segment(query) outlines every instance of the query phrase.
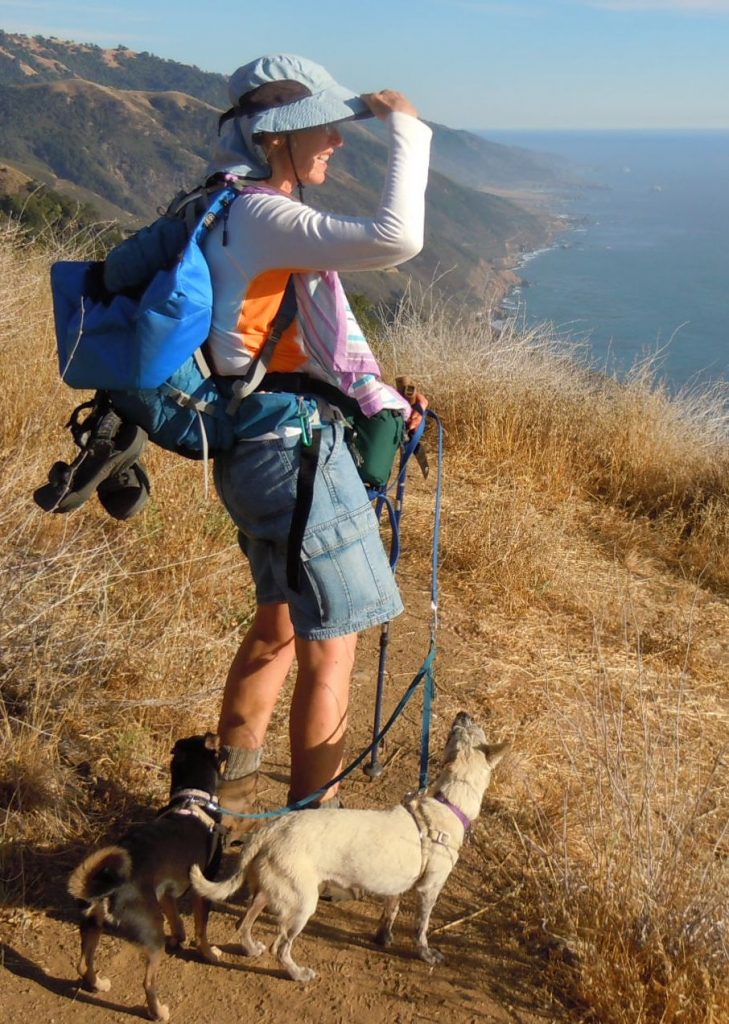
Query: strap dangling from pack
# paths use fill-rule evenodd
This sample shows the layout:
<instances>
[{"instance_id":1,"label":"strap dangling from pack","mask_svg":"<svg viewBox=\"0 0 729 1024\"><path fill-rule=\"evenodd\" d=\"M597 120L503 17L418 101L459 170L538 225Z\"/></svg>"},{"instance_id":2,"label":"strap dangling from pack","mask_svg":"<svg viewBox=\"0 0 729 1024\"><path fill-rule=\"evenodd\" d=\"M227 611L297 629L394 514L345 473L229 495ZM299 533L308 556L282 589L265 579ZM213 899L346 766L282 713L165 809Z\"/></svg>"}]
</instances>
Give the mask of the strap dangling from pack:
<instances>
[{"instance_id":1,"label":"strap dangling from pack","mask_svg":"<svg viewBox=\"0 0 729 1024\"><path fill-rule=\"evenodd\" d=\"M322 433L321 429L315 429L311 435L310 444L303 444L303 433L300 449L300 463L297 483L296 502L289 531L287 546L287 583L292 590L298 593L301 588L301 552L304 534L312 506Z\"/></svg>"}]
</instances>

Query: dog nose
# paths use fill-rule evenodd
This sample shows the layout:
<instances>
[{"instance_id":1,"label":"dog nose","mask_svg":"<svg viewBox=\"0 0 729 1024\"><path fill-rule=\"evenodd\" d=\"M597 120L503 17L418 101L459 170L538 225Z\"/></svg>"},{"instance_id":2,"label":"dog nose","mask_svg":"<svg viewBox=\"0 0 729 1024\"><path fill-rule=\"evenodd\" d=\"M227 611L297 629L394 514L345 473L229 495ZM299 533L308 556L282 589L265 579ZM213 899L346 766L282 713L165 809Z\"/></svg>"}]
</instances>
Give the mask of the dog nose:
<instances>
[{"instance_id":1,"label":"dog nose","mask_svg":"<svg viewBox=\"0 0 729 1024\"><path fill-rule=\"evenodd\" d=\"M454 725L465 727L471 725L473 721L471 717L468 713L464 711L460 711L456 716L454 721Z\"/></svg>"}]
</instances>

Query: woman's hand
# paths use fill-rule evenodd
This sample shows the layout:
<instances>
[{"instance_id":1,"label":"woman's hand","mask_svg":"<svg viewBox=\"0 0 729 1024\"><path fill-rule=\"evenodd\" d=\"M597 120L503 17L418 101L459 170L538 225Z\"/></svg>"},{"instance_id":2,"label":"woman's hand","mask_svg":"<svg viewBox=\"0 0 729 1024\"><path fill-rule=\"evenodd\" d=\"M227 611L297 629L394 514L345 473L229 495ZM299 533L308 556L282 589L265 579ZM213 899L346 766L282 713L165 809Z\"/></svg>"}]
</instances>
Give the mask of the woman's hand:
<instances>
[{"instance_id":1,"label":"woman's hand","mask_svg":"<svg viewBox=\"0 0 729 1024\"><path fill-rule=\"evenodd\" d=\"M422 423L424 410L428 407L428 401L424 394L418 391L414 379L408 375L403 374L396 376L396 390L414 407L406 422L406 426L409 433L413 433Z\"/></svg>"},{"instance_id":2,"label":"woman's hand","mask_svg":"<svg viewBox=\"0 0 729 1024\"><path fill-rule=\"evenodd\" d=\"M401 112L417 118L418 114L417 109L402 93L391 90L384 90L376 93L363 94L361 98L367 105L376 118L383 120L392 112Z\"/></svg>"},{"instance_id":3,"label":"woman's hand","mask_svg":"<svg viewBox=\"0 0 729 1024\"><path fill-rule=\"evenodd\" d=\"M413 433L420 425L423 419L423 412L428 406L428 399L421 393L416 392L412 398L408 398L413 408L406 425L409 433Z\"/></svg>"}]
</instances>

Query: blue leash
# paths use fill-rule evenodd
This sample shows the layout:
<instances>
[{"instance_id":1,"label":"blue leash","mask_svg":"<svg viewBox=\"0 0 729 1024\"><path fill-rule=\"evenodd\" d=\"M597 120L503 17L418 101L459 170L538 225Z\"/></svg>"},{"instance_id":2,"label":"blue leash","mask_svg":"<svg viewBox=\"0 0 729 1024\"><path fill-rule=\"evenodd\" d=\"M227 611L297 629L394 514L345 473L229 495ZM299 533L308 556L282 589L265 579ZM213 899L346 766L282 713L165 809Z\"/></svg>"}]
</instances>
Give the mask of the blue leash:
<instances>
[{"instance_id":1,"label":"blue leash","mask_svg":"<svg viewBox=\"0 0 729 1024\"><path fill-rule=\"evenodd\" d=\"M443 444L444 432L442 422L435 412L427 410L427 416L436 423L438 431L437 466L434 519L431 572L431 612L432 610L430 648L422 669L424 683L419 786L421 791L427 790L432 707L436 692L434 665L436 650L436 634L438 625L440 536L442 511L443 463Z\"/></svg>"},{"instance_id":2,"label":"blue leash","mask_svg":"<svg viewBox=\"0 0 729 1024\"><path fill-rule=\"evenodd\" d=\"M391 528L390 563L394 573L400 556L399 536L408 463L419 444L429 419L436 423L438 430L438 450L431 578L431 607L432 613L430 644L425 660L385 725L381 727L381 707L384 690L384 673L389 623L384 623L381 637L374 733L372 741L345 769L318 790L286 806L268 812L250 813L236 812L210 802L208 809L237 819L260 820L274 819L291 812L301 810L320 799L332 787L346 778L371 755L371 763L364 770L373 777L383 772L377 756L382 742L422 683L424 683L419 786L421 790L427 789L431 718L436 689L434 670L439 589L438 581L443 472L443 427L440 418L429 409L425 409L422 421L402 451L396 483L396 495L394 504L385 488L368 491L369 497L377 502L375 510L379 520L383 508L387 508Z\"/></svg>"}]
</instances>

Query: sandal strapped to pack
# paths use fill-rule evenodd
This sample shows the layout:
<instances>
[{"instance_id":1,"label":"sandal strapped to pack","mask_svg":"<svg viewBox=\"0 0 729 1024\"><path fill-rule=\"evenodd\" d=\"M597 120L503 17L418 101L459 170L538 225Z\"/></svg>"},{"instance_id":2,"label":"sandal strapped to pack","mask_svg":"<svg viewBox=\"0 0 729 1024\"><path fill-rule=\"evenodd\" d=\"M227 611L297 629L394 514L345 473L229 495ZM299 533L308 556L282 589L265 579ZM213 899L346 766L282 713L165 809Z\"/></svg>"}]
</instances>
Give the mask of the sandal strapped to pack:
<instances>
[{"instance_id":1,"label":"sandal strapped to pack","mask_svg":"<svg viewBox=\"0 0 729 1024\"><path fill-rule=\"evenodd\" d=\"M150 482L142 462L137 462L102 481L97 488L97 495L102 506L109 515L118 520L127 520L141 511L146 504L150 494Z\"/></svg>"},{"instance_id":2,"label":"sandal strapped to pack","mask_svg":"<svg viewBox=\"0 0 729 1024\"><path fill-rule=\"evenodd\" d=\"M72 463L56 462L49 471L48 482L34 491L34 501L45 511L63 513L77 509L91 497L101 483L112 475L118 474L138 461L147 441L147 433L136 425L124 422L108 404L97 402L83 404L75 409L67 425L71 430L75 442L81 450ZM92 411L81 421L80 415L86 408Z\"/></svg>"}]
</instances>

